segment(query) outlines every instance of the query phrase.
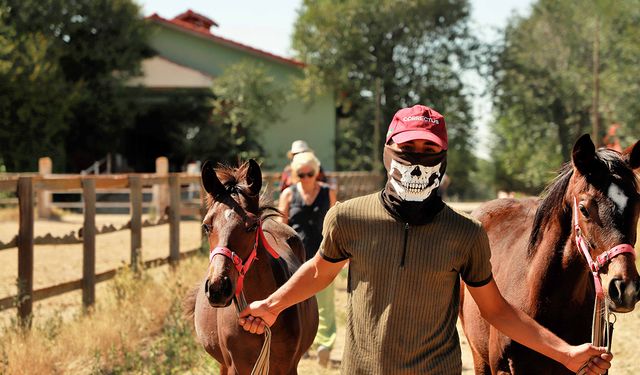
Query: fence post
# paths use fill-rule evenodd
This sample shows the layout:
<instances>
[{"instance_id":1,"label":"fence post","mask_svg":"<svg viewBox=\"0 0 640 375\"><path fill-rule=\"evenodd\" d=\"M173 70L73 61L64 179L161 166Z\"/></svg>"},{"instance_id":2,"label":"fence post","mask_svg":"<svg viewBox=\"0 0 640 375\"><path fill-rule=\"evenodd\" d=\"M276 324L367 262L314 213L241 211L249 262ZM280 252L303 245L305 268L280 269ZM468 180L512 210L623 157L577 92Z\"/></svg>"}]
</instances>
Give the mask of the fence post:
<instances>
[{"instance_id":1,"label":"fence post","mask_svg":"<svg viewBox=\"0 0 640 375\"><path fill-rule=\"evenodd\" d=\"M91 178L86 178L82 180L84 207L83 242L83 280L82 284L83 288L82 300L85 308L92 306L95 301L95 243L96 227L95 223L96 205L96 201L95 180Z\"/></svg>"},{"instance_id":2,"label":"fence post","mask_svg":"<svg viewBox=\"0 0 640 375\"><path fill-rule=\"evenodd\" d=\"M153 185L153 199L154 205L156 212L158 218L163 218L166 210L168 206L169 198L169 194L166 182L165 183ZM167 176L169 172L169 165L167 157L157 157L156 160L156 174L159 176Z\"/></svg>"},{"instance_id":3,"label":"fence post","mask_svg":"<svg viewBox=\"0 0 640 375\"><path fill-rule=\"evenodd\" d=\"M142 246L142 236L141 238L142 226L141 218L142 212L142 185L140 176L129 176L130 197L131 209L130 230L131 228L131 256L130 258L132 270L138 271L138 264Z\"/></svg>"},{"instance_id":4,"label":"fence post","mask_svg":"<svg viewBox=\"0 0 640 375\"><path fill-rule=\"evenodd\" d=\"M34 254L34 240L33 236L34 220L33 195L33 181L32 177L20 177L18 181L17 193L19 201L19 222L18 245L18 316L19 320L23 326L30 326L33 300L33 276Z\"/></svg>"},{"instance_id":5,"label":"fence post","mask_svg":"<svg viewBox=\"0 0 640 375\"><path fill-rule=\"evenodd\" d=\"M203 222L208 210L207 209L207 194L208 194L204 188L204 187L201 182L199 185L200 187L200 223L202 223ZM200 230L201 234L201 245L203 242L208 246L209 246L208 242L206 242L208 238L206 232L202 229ZM210 249L204 249L208 251Z\"/></svg>"},{"instance_id":6,"label":"fence post","mask_svg":"<svg viewBox=\"0 0 640 375\"><path fill-rule=\"evenodd\" d=\"M50 218L51 214L51 205L52 195L50 191L39 189L37 193L37 201L38 217L41 218L46 219ZM52 161L50 157L43 157L38 159L38 172L40 176L46 176L52 174Z\"/></svg>"},{"instance_id":7,"label":"fence post","mask_svg":"<svg viewBox=\"0 0 640 375\"><path fill-rule=\"evenodd\" d=\"M169 208L169 222L170 234L169 238L170 246L170 251L169 260L172 265L177 265L180 251L179 244L180 239L179 235L180 215L180 189L179 176L176 174L171 174L169 177L170 203Z\"/></svg>"}]
</instances>

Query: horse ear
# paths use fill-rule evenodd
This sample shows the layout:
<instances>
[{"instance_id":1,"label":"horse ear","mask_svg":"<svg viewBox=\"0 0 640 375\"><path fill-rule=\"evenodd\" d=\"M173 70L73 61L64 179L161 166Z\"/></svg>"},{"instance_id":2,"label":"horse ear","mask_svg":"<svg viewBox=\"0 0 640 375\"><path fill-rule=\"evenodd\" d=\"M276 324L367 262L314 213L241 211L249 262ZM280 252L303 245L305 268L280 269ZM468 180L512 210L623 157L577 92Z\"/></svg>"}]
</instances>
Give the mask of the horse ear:
<instances>
[{"instance_id":1,"label":"horse ear","mask_svg":"<svg viewBox=\"0 0 640 375\"><path fill-rule=\"evenodd\" d=\"M630 146L623 151L624 156L631 169L636 169L640 167L640 141L637 141L634 145Z\"/></svg>"},{"instance_id":2,"label":"horse ear","mask_svg":"<svg viewBox=\"0 0 640 375\"><path fill-rule=\"evenodd\" d=\"M587 175L593 172L597 165L597 159L595 146L590 138L589 134L583 134L576 142L573 148L572 155L572 162L575 168L583 175Z\"/></svg>"},{"instance_id":3,"label":"horse ear","mask_svg":"<svg viewBox=\"0 0 640 375\"><path fill-rule=\"evenodd\" d=\"M202 184L206 191L214 197L218 197L222 193L225 191L224 185L222 184L217 176L212 163L206 160L202 167L201 176Z\"/></svg>"},{"instance_id":4,"label":"horse ear","mask_svg":"<svg viewBox=\"0 0 640 375\"><path fill-rule=\"evenodd\" d=\"M250 159L248 163L248 170L246 176L246 180L252 195L258 195L261 189L262 185L262 176L260 167L254 159Z\"/></svg>"}]
</instances>

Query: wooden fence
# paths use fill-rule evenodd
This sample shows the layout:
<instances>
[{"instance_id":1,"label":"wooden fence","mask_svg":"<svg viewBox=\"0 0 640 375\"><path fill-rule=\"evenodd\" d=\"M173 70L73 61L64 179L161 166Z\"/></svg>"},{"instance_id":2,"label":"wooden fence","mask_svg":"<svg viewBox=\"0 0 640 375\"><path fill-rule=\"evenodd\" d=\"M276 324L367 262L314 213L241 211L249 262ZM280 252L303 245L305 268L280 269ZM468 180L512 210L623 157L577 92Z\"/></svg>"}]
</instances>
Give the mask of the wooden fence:
<instances>
[{"instance_id":1,"label":"wooden fence","mask_svg":"<svg viewBox=\"0 0 640 375\"><path fill-rule=\"evenodd\" d=\"M179 245L179 227L181 216L186 212L201 217L204 212L201 198L203 194L199 175L182 173L160 174L90 175L43 175L33 174L0 176L0 192L12 192L16 193L19 210L19 228L17 236L7 243L0 242L0 250L18 246L18 295L0 298L0 310L17 307L19 319L24 323L29 323L34 302L82 288L82 304L87 307L95 303L95 284L114 278L119 269L114 269L95 274L95 235L121 230L130 230L130 264L134 269L138 266L142 244L142 227L169 223L169 257L153 259L142 263L144 267L155 267L168 263L175 266L180 259L196 254L199 248L180 253ZM83 278L35 290L33 288L34 244L66 244L83 243ZM34 196L38 196L38 205L50 204L50 194L57 191L78 191L82 193L83 226L80 234L55 237L49 234L34 238ZM129 203L130 221L120 228L110 227L96 228L96 192L114 189L129 191ZM329 179L338 186L338 200L344 200L378 190L382 186L383 176L366 172L338 172L328 174ZM144 187L161 190L167 188L168 204L165 215L159 213L160 219L156 223L142 222L142 192ZM264 173L264 189L276 199L278 194L279 173ZM197 201L183 201L180 194L181 186L197 186L199 194ZM38 212L44 211L39 207Z\"/></svg>"},{"instance_id":2,"label":"wooden fence","mask_svg":"<svg viewBox=\"0 0 640 375\"><path fill-rule=\"evenodd\" d=\"M143 263L144 267L153 267L168 263L176 265L181 258L195 254L200 249L195 249L181 253L179 247L179 227L182 202L180 198L180 185L200 184L200 176L177 173L164 176L139 174L87 176L34 176L12 177L0 179L0 191L13 191L17 195L19 211L19 226L18 235L8 244L0 244L0 249L13 245L18 247L18 294L0 299L0 310L17 306L19 319L27 323L34 302L82 288L82 300L84 306L92 306L95 301L95 284L113 278L118 270L114 269L95 274L95 238L97 234L114 231L108 228L102 231L98 230L95 223L96 207L96 191L107 189L129 189L130 199L130 222L123 227L131 231L130 263L134 270L139 263L142 240L142 186L167 185L169 192L169 203L166 217L161 218L157 223L147 225L169 224L169 257L150 260ZM82 189L84 220L80 237L83 244L83 279L71 281L33 291L34 240L34 194L41 192ZM39 244L76 243L78 239L71 236L59 237L47 236L37 238Z\"/></svg>"}]
</instances>

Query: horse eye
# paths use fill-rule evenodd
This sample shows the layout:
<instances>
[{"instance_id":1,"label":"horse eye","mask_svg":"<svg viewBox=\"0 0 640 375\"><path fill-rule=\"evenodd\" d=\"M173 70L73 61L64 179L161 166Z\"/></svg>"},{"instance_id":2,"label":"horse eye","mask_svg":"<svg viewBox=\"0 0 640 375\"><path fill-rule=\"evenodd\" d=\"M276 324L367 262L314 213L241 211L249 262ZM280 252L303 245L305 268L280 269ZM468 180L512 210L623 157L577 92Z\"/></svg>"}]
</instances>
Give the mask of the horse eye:
<instances>
[{"instance_id":1,"label":"horse eye","mask_svg":"<svg viewBox=\"0 0 640 375\"><path fill-rule=\"evenodd\" d=\"M579 207L580 212L582 213L585 218L589 218L589 212L585 206L581 205Z\"/></svg>"},{"instance_id":2,"label":"horse eye","mask_svg":"<svg viewBox=\"0 0 640 375\"><path fill-rule=\"evenodd\" d=\"M205 233L209 234L211 230L211 226L207 224L202 224L202 227L205 232Z\"/></svg>"}]
</instances>

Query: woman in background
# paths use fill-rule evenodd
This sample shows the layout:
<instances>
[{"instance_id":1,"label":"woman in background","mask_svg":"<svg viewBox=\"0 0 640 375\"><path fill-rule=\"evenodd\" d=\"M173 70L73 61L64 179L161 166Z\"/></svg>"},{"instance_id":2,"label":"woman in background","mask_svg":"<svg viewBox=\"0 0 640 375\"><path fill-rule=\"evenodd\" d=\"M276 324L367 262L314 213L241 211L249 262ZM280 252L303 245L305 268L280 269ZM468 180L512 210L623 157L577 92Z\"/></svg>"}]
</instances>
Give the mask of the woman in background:
<instances>
[{"instance_id":1,"label":"woman in background","mask_svg":"<svg viewBox=\"0 0 640 375\"><path fill-rule=\"evenodd\" d=\"M324 218L327 212L336 202L336 192L330 186L316 179L320 170L320 162L312 152L304 152L294 155L291 164L291 175L294 183L283 191L279 200L279 208L283 215L283 222L291 226L301 238L304 245L307 260L314 257L322 241L322 230ZM331 350L334 344L336 336L336 330L334 300L334 287L332 283L326 288L317 294L319 313L319 325L314 344L317 348L318 360L319 364L325 368L328 364Z\"/></svg>"}]
</instances>

